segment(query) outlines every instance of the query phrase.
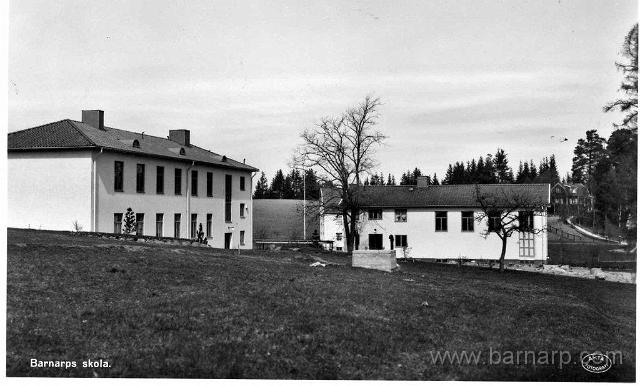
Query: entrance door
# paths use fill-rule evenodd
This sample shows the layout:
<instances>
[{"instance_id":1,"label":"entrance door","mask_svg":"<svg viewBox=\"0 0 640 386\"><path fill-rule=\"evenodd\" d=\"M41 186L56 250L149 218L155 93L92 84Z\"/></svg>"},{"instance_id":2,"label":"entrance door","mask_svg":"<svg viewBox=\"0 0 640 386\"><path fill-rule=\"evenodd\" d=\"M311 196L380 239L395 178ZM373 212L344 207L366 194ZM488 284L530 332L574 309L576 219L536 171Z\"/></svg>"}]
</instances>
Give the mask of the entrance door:
<instances>
[{"instance_id":1,"label":"entrance door","mask_svg":"<svg viewBox=\"0 0 640 386\"><path fill-rule=\"evenodd\" d=\"M224 246L225 249L230 249L231 247L231 245L232 233L225 233Z\"/></svg>"},{"instance_id":2,"label":"entrance door","mask_svg":"<svg viewBox=\"0 0 640 386\"><path fill-rule=\"evenodd\" d=\"M382 234L369 234L369 249L372 250L382 250L383 248L383 241Z\"/></svg>"}]
</instances>

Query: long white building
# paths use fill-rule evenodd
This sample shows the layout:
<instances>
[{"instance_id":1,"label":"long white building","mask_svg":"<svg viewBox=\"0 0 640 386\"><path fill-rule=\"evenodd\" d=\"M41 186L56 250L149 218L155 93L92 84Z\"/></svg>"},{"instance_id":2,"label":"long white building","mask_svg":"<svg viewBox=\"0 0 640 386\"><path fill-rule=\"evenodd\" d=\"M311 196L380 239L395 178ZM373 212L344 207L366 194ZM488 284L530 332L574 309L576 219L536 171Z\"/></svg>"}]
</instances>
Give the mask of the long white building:
<instances>
[{"instance_id":1,"label":"long white building","mask_svg":"<svg viewBox=\"0 0 640 386\"><path fill-rule=\"evenodd\" d=\"M9 227L59 230L72 230L76 221L85 231L121 233L126 209L131 207L136 215L138 235L195 239L200 224L213 247L250 249L252 245L252 176L258 169L191 144L189 130L170 130L167 139L104 126L104 112L100 110L83 110L81 121L67 119L8 134L8 223Z\"/></svg>"},{"instance_id":2,"label":"long white building","mask_svg":"<svg viewBox=\"0 0 640 386\"><path fill-rule=\"evenodd\" d=\"M408 257L418 259L446 259L495 260L500 257L502 241L495 233L484 235L488 227L488 219L477 220L481 209L478 202L475 185L426 185L421 178L416 186L363 186L358 195L359 204L362 209L358 219L355 249L368 249L396 250L396 257ZM532 228L542 232L515 232L508 241L505 260L545 262L548 256L547 223L546 210L534 211L523 210L514 215L531 222ZM334 249L347 251L347 242L341 213L337 208L340 202L339 192L334 189L322 188L321 194L320 239L333 241ZM550 204L550 184L513 184L509 185L479 185L484 195L499 197L512 194L525 195L546 207Z\"/></svg>"}]
</instances>

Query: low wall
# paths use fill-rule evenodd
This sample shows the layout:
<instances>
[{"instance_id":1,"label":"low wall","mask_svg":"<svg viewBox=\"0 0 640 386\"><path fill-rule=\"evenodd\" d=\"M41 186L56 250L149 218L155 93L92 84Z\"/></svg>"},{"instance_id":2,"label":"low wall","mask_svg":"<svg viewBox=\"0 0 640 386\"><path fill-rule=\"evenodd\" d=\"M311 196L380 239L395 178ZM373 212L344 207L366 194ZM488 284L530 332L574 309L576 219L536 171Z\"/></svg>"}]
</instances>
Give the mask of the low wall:
<instances>
[{"instance_id":1,"label":"low wall","mask_svg":"<svg viewBox=\"0 0 640 386\"><path fill-rule=\"evenodd\" d=\"M352 266L357 267L380 270L389 272L398 267L396 260L396 255L395 251L362 250L354 250L352 254Z\"/></svg>"}]
</instances>

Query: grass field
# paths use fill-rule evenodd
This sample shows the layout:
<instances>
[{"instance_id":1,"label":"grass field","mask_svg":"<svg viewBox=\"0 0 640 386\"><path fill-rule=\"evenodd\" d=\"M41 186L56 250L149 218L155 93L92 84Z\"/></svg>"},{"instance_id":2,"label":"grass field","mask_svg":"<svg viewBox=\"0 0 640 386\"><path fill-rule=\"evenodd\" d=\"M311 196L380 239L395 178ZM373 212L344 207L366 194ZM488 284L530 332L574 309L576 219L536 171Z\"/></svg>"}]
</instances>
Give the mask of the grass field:
<instances>
[{"instance_id":1,"label":"grass field","mask_svg":"<svg viewBox=\"0 0 640 386\"><path fill-rule=\"evenodd\" d=\"M312 269L304 252L245 252L241 255L207 248L167 246L34 231L8 230L7 376L274 378L333 379L532 380L635 381L635 285L517 272L500 273L484 269L432 264L406 264L400 272L388 273L351 268L344 257L329 254L322 257L345 264ZM572 353L574 363L563 365L486 364L490 354L520 351L541 352L564 351ZM620 351L622 361L603 374L590 374L578 364L578 352ZM430 353L479 351L483 359L477 364L433 364ZM29 359L77 361L76 368L31 368ZM82 360L108 361L108 368L82 368Z\"/></svg>"}]
</instances>

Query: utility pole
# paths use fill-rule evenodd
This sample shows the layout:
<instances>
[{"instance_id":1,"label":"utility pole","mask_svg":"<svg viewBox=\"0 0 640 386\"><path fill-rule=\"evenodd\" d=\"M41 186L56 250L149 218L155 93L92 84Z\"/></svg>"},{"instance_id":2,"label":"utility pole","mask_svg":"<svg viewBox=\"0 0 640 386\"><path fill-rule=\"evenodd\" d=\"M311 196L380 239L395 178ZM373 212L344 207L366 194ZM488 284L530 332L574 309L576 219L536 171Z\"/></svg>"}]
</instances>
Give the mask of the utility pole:
<instances>
[{"instance_id":1,"label":"utility pole","mask_svg":"<svg viewBox=\"0 0 640 386\"><path fill-rule=\"evenodd\" d=\"M306 240L306 170L303 169L303 239Z\"/></svg>"}]
</instances>

